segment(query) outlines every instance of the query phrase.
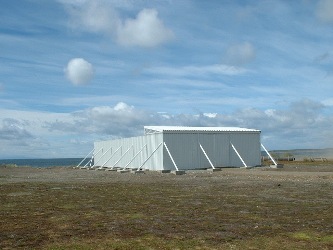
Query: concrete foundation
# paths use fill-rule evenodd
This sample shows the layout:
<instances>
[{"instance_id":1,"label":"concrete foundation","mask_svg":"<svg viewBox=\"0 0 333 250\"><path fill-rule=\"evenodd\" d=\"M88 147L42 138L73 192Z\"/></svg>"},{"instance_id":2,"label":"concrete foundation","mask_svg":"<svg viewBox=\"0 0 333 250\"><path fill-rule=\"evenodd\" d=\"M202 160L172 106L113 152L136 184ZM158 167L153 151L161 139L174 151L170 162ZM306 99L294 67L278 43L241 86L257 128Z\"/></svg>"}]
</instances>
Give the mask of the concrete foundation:
<instances>
[{"instance_id":1,"label":"concrete foundation","mask_svg":"<svg viewBox=\"0 0 333 250\"><path fill-rule=\"evenodd\" d=\"M117 169L113 168L109 168L104 171L117 171Z\"/></svg>"},{"instance_id":2,"label":"concrete foundation","mask_svg":"<svg viewBox=\"0 0 333 250\"><path fill-rule=\"evenodd\" d=\"M131 173L136 174L143 174L146 172L143 170L132 170Z\"/></svg>"},{"instance_id":3,"label":"concrete foundation","mask_svg":"<svg viewBox=\"0 0 333 250\"><path fill-rule=\"evenodd\" d=\"M98 167L96 167L93 169L98 170L105 170L109 168L110 167L104 166L100 167L102 166Z\"/></svg>"},{"instance_id":4,"label":"concrete foundation","mask_svg":"<svg viewBox=\"0 0 333 250\"><path fill-rule=\"evenodd\" d=\"M163 173L171 173L171 170L161 170L158 172Z\"/></svg>"},{"instance_id":5,"label":"concrete foundation","mask_svg":"<svg viewBox=\"0 0 333 250\"><path fill-rule=\"evenodd\" d=\"M122 173L127 173L131 171L127 169L120 169L118 170L117 171L117 172Z\"/></svg>"},{"instance_id":6,"label":"concrete foundation","mask_svg":"<svg viewBox=\"0 0 333 250\"><path fill-rule=\"evenodd\" d=\"M184 175L186 173L185 170L176 170L171 172L174 174L177 175Z\"/></svg>"},{"instance_id":7,"label":"concrete foundation","mask_svg":"<svg viewBox=\"0 0 333 250\"><path fill-rule=\"evenodd\" d=\"M99 167L99 168L94 169L97 170L102 170L103 171L107 169L103 168Z\"/></svg>"},{"instance_id":8,"label":"concrete foundation","mask_svg":"<svg viewBox=\"0 0 333 250\"><path fill-rule=\"evenodd\" d=\"M220 168L215 168L213 169L212 167L211 169L207 169L207 171L211 172L215 172L222 171L222 169Z\"/></svg>"},{"instance_id":9,"label":"concrete foundation","mask_svg":"<svg viewBox=\"0 0 333 250\"><path fill-rule=\"evenodd\" d=\"M284 165L282 164L279 164L275 165L270 165L270 168L283 168Z\"/></svg>"}]
</instances>

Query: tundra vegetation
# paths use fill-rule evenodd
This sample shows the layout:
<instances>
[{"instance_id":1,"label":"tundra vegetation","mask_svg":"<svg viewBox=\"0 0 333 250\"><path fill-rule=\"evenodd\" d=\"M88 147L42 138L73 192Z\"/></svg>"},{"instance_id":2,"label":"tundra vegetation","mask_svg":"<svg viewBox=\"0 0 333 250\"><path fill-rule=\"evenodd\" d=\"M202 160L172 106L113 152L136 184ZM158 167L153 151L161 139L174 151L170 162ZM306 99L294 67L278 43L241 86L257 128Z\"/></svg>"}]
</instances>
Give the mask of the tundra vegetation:
<instances>
[{"instance_id":1,"label":"tundra vegetation","mask_svg":"<svg viewBox=\"0 0 333 250\"><path fill-rule=\"evenodd\" d=\"M333 162L287 162L283 169L275 169L264 167L249 169L234 169L226 168L219 172L197 171L187 171L185 175L178 176L149 171L144 174L121 173L102 171L92 171L65 167L37 168L0 165L0 249L6 249L333 249Z\"/></svg>"}]
</instances>

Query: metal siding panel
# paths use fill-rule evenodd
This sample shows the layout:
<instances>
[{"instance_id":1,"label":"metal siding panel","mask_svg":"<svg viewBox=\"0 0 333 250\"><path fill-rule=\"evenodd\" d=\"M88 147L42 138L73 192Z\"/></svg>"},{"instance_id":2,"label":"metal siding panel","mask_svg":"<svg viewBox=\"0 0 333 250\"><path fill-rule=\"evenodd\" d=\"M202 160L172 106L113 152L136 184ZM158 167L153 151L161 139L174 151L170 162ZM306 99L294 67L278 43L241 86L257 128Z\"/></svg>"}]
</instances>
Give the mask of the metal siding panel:
<instances>
[{"instance_id":1,"label":"metal siding panel","mask_svg":"<svg viewBox=\"0 0 333 250\"><path fill-rule=\"evenodd\" d=\"M122 153L122 149L123 148L117 149L121 146L121 139L117 139L119 140L115 140L109 141L107 143L106 148L112 147L112 150L108 152L107 153L103 158L103 163L101 164L106 164L103 166L109 167L113 167L121 155ZM117 150L118 149L118 152Z\"/></svg>"},{"instance_id":2,"label":"metal siding panel","mask_svg":"<svg viewBox=\"0 0 333 250\"><path fill-rule=\"evenodd\" d=\"M163 145L160 146L160 147L151 157L145 164L143 167L150 170L162 170L163 168ZM146 135L145 138L147 144L147 148L146 148L144 157L143 161L145 160L150 156L163 140L163 134L159 133L158 134L154 134Z\"/></svg>"},{"instance_id":3,"label":"metal siding panel","mask_svg":"<svg viewBox=\"0 0 333 250\"><path fill-rule=\"evenodd\" d=\"M109 143L112 141L100 141L95 143L95 151L96 153L94 155L94 162L96 166L101 166L106 160L107 156L108 157L107 153L109 152L106 152L109 147L110 149L111 144Z\"/></svg>"},{"instance_id":4,"label":"metal siding panel","mask_svg":"<svg viewBox=\"0 0 333 250\"><path fill-rule=\"evenodd\" d=\"M211 168L211 166L200 148L199 143L200 142L209 158L215 167L220 167L233 166L240 167L244 165L233 150L230 145L230 141L232 142L248 166L260 165L260 133L236 132L214 133L207 132L205 133L172 133L164 133L164 139L179 169L188 169ZM175 169L166 150L164 148L164 165L165 169Z\"/></svg>"},{"instance_id":5,"label":"metal siding panel","mask_svg":"<svg viewBox=\"0 0 333 250\"><path fill-rule=\"evenodd\" d=\"M207 134L202 134L201 137L200 142L209 158L215 167L224 167L229 165L229 134L227 133L205 133ZM208 164L209 163L205 156L205 160ZM211 168L210 163L207 167Z\"/></svg>"},{"instance_id":6,"label":"metal siding panel","mask_svg":"<svg viewBox=\"0 0 333 250\"><path fill-rule=\"evenodd\" d=\"M110 167L125 167L132 159L142 148L147 143L147 147L138 154L134 160L129 164L128 168L136 168L140 167L143 163L152 153L161 142L162 142L163 136L162 134L152 134L154 135L139 136L141 137L126 138L114 140L95 142L94 144L95 152L97 152L100 148L104 148L95 157L95 162L98 162L98 166L102 165L106 162L105 166ZM161 146L144 165L143 168L154 170L159 170L163 169L163 153L162 151L163 147ZM112 146L112 149L105 154L103 153ZM115 152L121 145L122 147L115 154ZM126 154L126 152L133 144L133 146ZM111 155L113 157L110 159Z\"/></svg>"},{"instance_id":7,"label":"metal siding panel","mask_svg":"<svg viewBox=\"0 0 333 250\"><path fill-rule=\"evenodd\" d=\"M216 151L216 144L215 139L217 135L215 134L209 133L206 133L202 134L198 134L198 141L197 143L199 148L198 149L198 154L200 162L200 168L212 168L209 162L199 145L200 144L201 144L205 151L208 157L214 166L214 167L217 165L218 159Z\"/></svg>"},{"instance_id":8,"label":"metal siding panel","mask_svg":"<svg viewBox=\"0 0 333 250\"><path fill-rule=\"evenodd\" d=\"M164 133L164 140L167 145L172 156L176 164L179 169L195 169L204 168L208 166L209 164L207 160L201 150L199 146L198 139L198 133ZM164 148L164 159L165 169L170 169L174 170L175 168L166 150Z\"/></svg>"},{"instance_id":9,"label":"metal siding panel","mask_svg":"<svg viewBox=\"0 0 333 250\"><path fill-rule=\"evenodd\" d=\"M179 169L195 169L208 167L209 163L202 152L199 146L199 133L183 133L178 132L174 133L164 133L164 140L167 145L172 156L176 164ZM166 149L164 149L164 165L165 169L174 170L175 168Z\"/></svg>"},{"instance_id":10,"label":"metal siding panel","mask_svg":"<svg viewBox=\"0 0 333 250\"><path fill-rule=\"evenodd\" d=\"M94 142L94 151L93 155L94 159L94 163L99 162L97 161L101 161L100 160L102 153L97 152L104 146L102 146L102 142L98 141L99 142Z\"/></svg>"},{"instance_id":11,"label":"metal siding panel","mask_svg":"<svg viewBox=\"0 0 333 250\"><path fill-rule=\"evenodd\" d=\"M260 165L261 161L260 160L260 133L232 133L230 139L233 144L243 159L247 166L253 166ZM244 165L242 163L231 147L231 165L239 167Z\"/></svg>"},{"instance_id":12,"label":"metal siding panel","mask_svg":"<svg viewBox=\"0 0 333 250\"><path fill-rule=\"evenodd\" d=\"M119 162L116 166L123 167L129 163L137 152L139 152L146 143L147 147L130 163L128 167L133 168L140 167L144 161L148 158L160 143L164 141L167 145L179 169L187 169L212 168L199 146L199 141L215 167L219 167L234 166L239 167L243 166L239 158L230 146L230 142L232 142L248 166L260 165L260 133L252 132L226 132L222 133L208 132L199 133L183 132L169 132L167 133L158 133L137 137L95 142L94 144L95 152L102 148L104 149L94 156L95 161L99 167L106 162L105 166L111 167L116 163L129 147L134 146ZM165 148L162 145L145 164L143 168L154 170L160 170L165 169L174 170L175 168ZM120 150L109 160L109 159L121 144L123 149ZM105 154L103 153L112 146L112 149Z\"/></svg>"},{"instance_id":13,"label":"metal siding panel","mask_svg":"<svg viewBox=\"0 0 333 250\"><path fill-rule=\"evenodd\" d=\"M124 165L128 165L127 164L132 160L132 162L130 163L128 167L131 168L136 168L140 167L140 162L142 162L142 156L143 152L139 153L133 160L132 159L137 153L141 150L144 144L143 143L143 138L142 136L140 137L133 138L132 145L133 143L133 148L130 153L126 159L126 162L125 160Z\"/></svg>"},{"instance_id":14,"label":"metal siding panel","mask_svg":"<svg viewBox=\"0 0 333 250\"><path fill-rule=\"evenodd\" d=\"M126 164L123 162L125 162L127 157L128 157L128 152L125 151L129 150L131 143L131 139L133 138L122 138L124 139L120 139L120 142L121 148L117 153L115 157L113 159L113 165L114 167L118 167L122 168L125 167Z\"/></svg>"},{"instance_id":15,"label":"metal siding panel","mask_svg":"<svg viewBox=\"0 0 333 250\"><path fill-rule=\"evenodd\" d=\"M193 169L212 168L209 162L200 148L199 144L200 142L209 158L215 167L230 166L229 151L229 133L164 133L164 139L179 169ZM175 169L171 160L166 150L164 148L164 165L166 169Z\"/></svg>"}]
</instances>

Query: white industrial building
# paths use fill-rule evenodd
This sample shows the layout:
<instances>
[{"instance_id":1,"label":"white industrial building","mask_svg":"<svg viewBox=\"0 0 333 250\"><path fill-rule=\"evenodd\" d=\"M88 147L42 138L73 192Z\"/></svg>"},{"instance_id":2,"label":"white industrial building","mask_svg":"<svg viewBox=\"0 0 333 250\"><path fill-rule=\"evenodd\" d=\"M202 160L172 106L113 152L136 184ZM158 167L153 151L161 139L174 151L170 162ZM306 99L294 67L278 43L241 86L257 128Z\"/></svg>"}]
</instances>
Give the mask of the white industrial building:
<instances>
[{"instance_id":1,"label":"white industrial building","mask_svg":"<svg viewBox=\"0 0 333 250\"><path fill-rule=\"evenodd\" d=\"M259 166L261 163L261 155L260 130L234 127L189 127L167 126L144 126L144 135L136 137L104 141L99 141L94 143L94 167L113 169L121 168L126 169L172 170L181 170L218 168L225 167L246 167Z\"/></svg>"}]
</instances>

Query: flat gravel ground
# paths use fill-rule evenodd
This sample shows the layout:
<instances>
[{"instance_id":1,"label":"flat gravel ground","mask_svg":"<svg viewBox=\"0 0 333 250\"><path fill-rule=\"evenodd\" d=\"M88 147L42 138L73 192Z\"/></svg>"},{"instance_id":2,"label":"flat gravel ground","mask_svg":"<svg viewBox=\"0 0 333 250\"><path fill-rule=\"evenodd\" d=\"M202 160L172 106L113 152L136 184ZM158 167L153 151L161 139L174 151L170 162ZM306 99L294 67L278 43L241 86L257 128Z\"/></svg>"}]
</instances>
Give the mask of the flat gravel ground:
<instances>
[{"instance_id":1,"label":"flat gravel ground","mask_svg":"<svg viewBox=\"0 0 333 250\"><path fill-rule=\"evenodd\" d=\"M0 166L0 249L333 249L333 163L293 163L278 169L263 167L248 169L225 168L218 172L200 171L186 171L185 175L164 174L157 172L149 171L139 174L77 169L66 167L39 168Z\"/></svg>"},{"instance_id":2,"label":"flat gravel ground","mask_svg":"<svg viewBox=\"0 0 333 250\"><path fill-rule=\"evenodd\" d=\"M188 170L185 175L181 175L177 176L171 173L165 174L155 171L145 171L144 174L121 173L109 171L78 169L67 167L54 167L44 168L22 167L12 167L0 166L0 176L1 184L5 183L26 182L66 182L105 183L124 182L129 181L147 183L153 182L176 181L182 180L186 181L196 179L195 181L202 181L206 182L208 178L219 179L222 181L227 181L228 177L245 178L244 181L253 178L259 178L263 181L272 179L293 180L297 179L301 180L318 181L325 179L332 179L333 175L333 165L320 164L316 165L308 165L294 164L292 165L285 165L280 169L276 169L268 167L259 167L250 169L238 168L224 168L219 172L212 172L204 170Z\"/></svg>"}]
</instances>

